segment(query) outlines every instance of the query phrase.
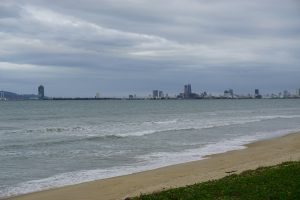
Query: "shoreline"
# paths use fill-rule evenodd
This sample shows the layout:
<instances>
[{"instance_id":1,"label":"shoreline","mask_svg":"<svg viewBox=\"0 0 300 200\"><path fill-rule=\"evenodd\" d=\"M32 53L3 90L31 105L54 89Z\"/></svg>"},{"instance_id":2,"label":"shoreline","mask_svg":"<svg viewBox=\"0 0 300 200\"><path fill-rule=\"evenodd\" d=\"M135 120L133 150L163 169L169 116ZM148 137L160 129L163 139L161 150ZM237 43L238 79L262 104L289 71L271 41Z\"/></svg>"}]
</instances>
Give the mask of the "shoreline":
<instances>
[{"instance_id":1,"label":"shoreline","mask_svg":"<svg viewBox=\"0 0 300 200\"><path fill-rule=\"evenodd\" d=\"M20 200L34 200L41 199L50 200L85 199L89 200L100 199L124 199L127 197L139 195L141 193L149 193L160 190L188 185L209 180L221 178L229 174L229 172L239 173L243 171L263 166L275 165L285 161L300 160L300 132L295 133L291 133L287 135L259 141L245 145L247 148L238 150L234 150L223 153L210 155L205 157L206 159L179 164L169 166L147 171L105 179L88 182L52 189L31 193L3 199Z\"/></svg>"}]
</instances>

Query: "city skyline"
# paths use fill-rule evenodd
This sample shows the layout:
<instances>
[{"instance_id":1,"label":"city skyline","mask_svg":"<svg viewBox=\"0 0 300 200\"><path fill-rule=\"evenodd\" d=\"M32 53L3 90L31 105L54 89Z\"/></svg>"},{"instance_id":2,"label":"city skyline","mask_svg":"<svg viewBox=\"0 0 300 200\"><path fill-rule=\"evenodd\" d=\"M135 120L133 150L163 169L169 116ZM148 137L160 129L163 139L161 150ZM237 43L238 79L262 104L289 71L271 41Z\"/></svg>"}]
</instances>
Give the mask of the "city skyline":
<instances>
[{"instance_id":1,"label":"city skyline","mask_svg":"<svg viewBox=\"0 0 300 200\"><path fill-rule=\"evenodd\" d=\"M253 91L246 94L238 93L231 88L227 89L222 93L213 94L209 91L196 92L192 90L192 86L190 83L183 85L183 90L178 93L174 95L173 94L169 95L168 91L156 90L158 89L152 90L152 94L143 95L128 93L127 96L108 96L102 95L101 97L98 91L95 96L50 96L45 95L45 88L42 84L37 87L37 94L19 94L9 91L0 90L0 100L73 100L89 100L98 99L102 100L121 99L127 99L131 100L138 99L152 99L156 100L165 99L251 99L286 98L300 98L300 88L295 90L287 90L281 91L277 93L261 93L259 88L254 89ZM8 93L9 98L5 98Z\"/></svg>"},{"instance_id":2,"label":"city skyline","mask_svg":"<svg viewBox=\"0 0 300 200\"><path fill-rule=\"evenodd\" d=\"M20 93L36 93L36 86L42 84L47 88L47 96L94 96L97 92L105 96L126 96L130 93L147 96L155 89L166 91L171 95L179 94L177 89L190 82L195 88L196 93L207 91L216 94L230 88L241 94L253 93L253 89L259 88L262 93L277 93L286 90L297 90L300 86L300 53L300 3L296 1L265 0L243 1L238 0L218 1L192 0L168 0L164 1L152 0L118 0L110 1L106 0L72 1L68 0L62 1L30 0L26 1L16 0L1 0L0 5L0 89Z\"/></svg>"}]
</instances>

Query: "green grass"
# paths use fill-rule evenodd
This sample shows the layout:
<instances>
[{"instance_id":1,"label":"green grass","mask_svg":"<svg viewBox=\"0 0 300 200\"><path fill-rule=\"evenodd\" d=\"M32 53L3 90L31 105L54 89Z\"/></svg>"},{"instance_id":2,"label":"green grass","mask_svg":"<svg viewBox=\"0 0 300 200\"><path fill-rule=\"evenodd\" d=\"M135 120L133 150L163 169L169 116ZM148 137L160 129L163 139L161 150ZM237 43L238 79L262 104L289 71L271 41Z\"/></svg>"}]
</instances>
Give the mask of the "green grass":
<instances>
[{"instance_id":1,"label":"green grass","mask_svg":"<svg viewBox=\"0 0 300 200\"><path fill-rule=\"evenodd\" d=\"M164 191L157 193L130 198L136 200L188 200L213 199L226 200L231 199L238 200L236 199L251 200L286 200L291 199L300 200L300 162L286 162L279 165L268 167L259 168L255 170L246 171L238 175L231 175L218 180L210 181L193 185Z\"/></svg>"}]
</instances>

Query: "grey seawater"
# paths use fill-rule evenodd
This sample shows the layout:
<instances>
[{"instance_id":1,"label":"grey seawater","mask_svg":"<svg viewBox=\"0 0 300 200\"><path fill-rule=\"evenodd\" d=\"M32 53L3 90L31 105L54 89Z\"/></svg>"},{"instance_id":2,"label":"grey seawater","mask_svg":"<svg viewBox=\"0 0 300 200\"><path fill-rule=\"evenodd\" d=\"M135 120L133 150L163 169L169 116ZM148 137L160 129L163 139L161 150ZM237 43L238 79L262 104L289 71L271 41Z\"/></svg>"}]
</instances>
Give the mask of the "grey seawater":
<instances>
[{"instance_id":1,"label":"grey seawater","mask_svg":"<svg viewBox=\"0 0 300 200\"><path fill-rule=\"evenodd\" d=\"M4 197L99 179L137 172L183 162L202 159L206 155L244 148L245 144L255 141L278 136L300 130L300 100L294 99L287 100L281 99L273 100L203 100L135 101L119 100L97 101L14 101L0 102L0 197Z\"/></svg>"}]
</instances>

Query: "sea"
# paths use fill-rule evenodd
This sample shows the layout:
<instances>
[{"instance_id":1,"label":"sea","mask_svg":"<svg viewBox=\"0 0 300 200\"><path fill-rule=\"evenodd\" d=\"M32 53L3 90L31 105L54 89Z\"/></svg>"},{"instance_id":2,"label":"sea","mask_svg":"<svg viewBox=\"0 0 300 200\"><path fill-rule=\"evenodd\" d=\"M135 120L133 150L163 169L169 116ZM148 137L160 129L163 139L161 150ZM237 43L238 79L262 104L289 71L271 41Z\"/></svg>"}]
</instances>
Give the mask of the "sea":
<instances>
[{"instance_id":1,"label":"sea","mask_svg":"<svg viewBox=\"0 0 300 200\"><path fill-rule=\"evenodd\" d=\"M300 99L255 99L239 100L229 99L227 100L136 100L54 101L0 101L0 198L17 195L95 180L118 176L201 159L212 154L246 148L245 144L257 141L285 135L292 132L300 131Z\"/></svg>"}]
</instances>

